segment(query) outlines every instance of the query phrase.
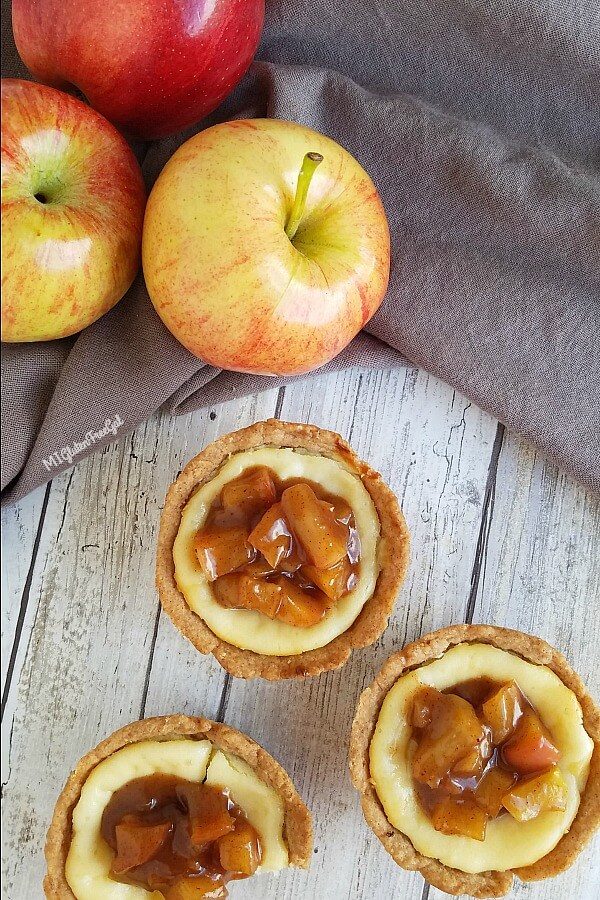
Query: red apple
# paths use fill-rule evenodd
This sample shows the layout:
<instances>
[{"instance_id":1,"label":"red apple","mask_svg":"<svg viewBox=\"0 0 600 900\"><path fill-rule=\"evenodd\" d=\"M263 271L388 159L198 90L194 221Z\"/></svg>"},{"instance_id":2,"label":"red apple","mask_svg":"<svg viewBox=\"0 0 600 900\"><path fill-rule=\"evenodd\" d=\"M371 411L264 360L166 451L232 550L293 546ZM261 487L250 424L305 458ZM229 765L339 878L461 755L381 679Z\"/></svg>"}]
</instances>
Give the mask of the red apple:
<instances>
[{"instance_id":1,"label":"red apple","mask_svg":"<svg viewBox=\"0 0 600 900\"><path fill-rule=\"evenodd\" d=\"M250 64L258 44L264 16L264 0L13 0L13 28L17 47L22 59L35 77L56 87L75 85L105 117L140 137L152 138L176 131L198 121L218 106L240 80Z\"/></svg>"},{"instance_id":2,"label":"red apple","mask_svg":"<svg viewBox=\"0 0 600 900\"><path fill-rule=\"evenodd\" d=\"M277 119L234 120L205 130L183 144L166 164L149 197L143 230L143 269L151 300L165 324L187 349L216 367L263 374L299 374L318 367L339 354L379 307L387 287L390 263L390 236L384 209L375 185L359 163L341 145L309 128Z\"/></svg>"},{"instance_id":3,"label":"red apple","mask_svg":"<svg viewBox=\"0 0 600 900\"><path fill-rule=\"evenodd\" d=\"M137 160L121 134L99 114L74 97L45 86L13 79L2 79L2 339L11 342L37 341L67 336L82 329L113 307L128 289L138 269L145 196L143 180Z\"/></svg>"}]
</instances>

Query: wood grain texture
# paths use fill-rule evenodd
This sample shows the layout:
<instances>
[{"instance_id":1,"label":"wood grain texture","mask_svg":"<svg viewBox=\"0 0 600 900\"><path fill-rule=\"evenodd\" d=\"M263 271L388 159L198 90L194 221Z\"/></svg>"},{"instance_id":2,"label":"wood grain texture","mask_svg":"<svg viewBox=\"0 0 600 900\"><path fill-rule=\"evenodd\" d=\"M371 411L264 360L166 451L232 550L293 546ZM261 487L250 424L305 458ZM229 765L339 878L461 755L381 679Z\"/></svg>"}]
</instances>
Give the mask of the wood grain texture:
<instances>
[{"instance_id":1,"label":"wood grain texture","mask_svg":"<svg viewBox=\"0 0 600 900\"><path fill-rule=\"evenodd\" d=\"M4 721L9 749L4 761L5 805L5 884L8 900L41 899L42 844L56 795L75 761L113 729L140 716L179 711L227 720L263 744L287 769L315 816L315 853L310 872L259 878L233 888L231 897L266 900L371 898L417 900L444 896L424 885L422 877L399 870L366 827L346 769L347 736L357 696L392 651L425 631L468 618L530 629L560 646L593 686L598 664L592 600L599 595L599 503L439 380L408 367L396 372L349 371L323 376L180 418L156 417L120 443L84 461L54 482L47 494L29 499L7 515L6 556L16 564L5 572L11 609L3 624L8 645L18 638ZM244 682L229 678L212 658L199 655L160 612L154 586L154 549L159 515L167 487L185 463L214 437L272 415L336 429L386 478L399 497L414 540L409 575L387 632L375 646L356 653L342 670L300 683ZM572 892L582 900L592 900L600 873L588 856L571 872L555 882L520 889L517 897L546 900ZM44 495L47 499L42 528L38 528ZM29 578L25 607L20 603Z\"/></svg>"},{"instance_id":2,"label":"wood grain texture","mask_svg":"<svg viewBox=\"0 0 600 900\"><path fill-rule=\"evenodd\" d=\"M26 497L20 504L2 509L1 516L3 562L1 572L2 612L2 654L1 667L3 690L12 663L11 677L15 671L17 632L23 628L28 602L28 588L33 576L33 571L37 558L37 545L40 539L50 486L39 488Z\"/></svg>"}]
</instances>

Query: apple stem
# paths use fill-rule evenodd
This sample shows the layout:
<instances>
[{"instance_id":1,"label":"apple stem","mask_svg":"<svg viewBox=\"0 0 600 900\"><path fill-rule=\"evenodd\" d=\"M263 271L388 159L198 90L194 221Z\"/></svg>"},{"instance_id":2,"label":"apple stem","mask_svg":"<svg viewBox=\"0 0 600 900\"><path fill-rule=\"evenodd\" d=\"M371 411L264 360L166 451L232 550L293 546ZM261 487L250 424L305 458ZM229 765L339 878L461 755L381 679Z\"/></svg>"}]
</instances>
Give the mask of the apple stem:
<instances>
[{"instance_id":1,"label":"apple stem","mask_svg":"<svg viewBox=\"0 0 600 900\"><path fill-rule=\"evenodd\" d=\"M291 212L287 223L285 229L286 234L291 241L295 236L304 212L307 196L314 173L319 164L323 161L323 156L316 152L308 152L304 157L298 178L295 197Z\"/></svg>"}]
</instances>

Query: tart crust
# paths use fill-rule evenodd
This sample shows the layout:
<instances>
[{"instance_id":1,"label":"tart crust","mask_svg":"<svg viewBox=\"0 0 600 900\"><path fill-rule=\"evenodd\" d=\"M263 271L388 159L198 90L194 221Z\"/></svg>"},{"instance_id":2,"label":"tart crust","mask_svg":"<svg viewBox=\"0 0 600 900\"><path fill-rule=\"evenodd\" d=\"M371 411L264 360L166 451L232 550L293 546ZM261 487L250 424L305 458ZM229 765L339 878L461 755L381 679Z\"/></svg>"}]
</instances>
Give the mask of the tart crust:
<instances>
[{"instance_id":1,"label":"tart crust","mask_svg":"<svg viewBox=\"0 0 600 900\"><path fill-rule=\"evenodd\" d=\"M539 880L556 875L570 866L600 825L600 711L581 680L561 653L541 639L516 631L489 625L464 625L447 627L424 636L388 658L375 680L360 696L352 727L349 751L349 764L352 781L360 794L362 808L366 821L397 864L405 869L418 871L433 885L450 894L466 894L479 898L504 896L511 888L514 874L524 881ZM531 865L506 871L493 871L471 874L450 867L417 851L408 838L388 821L370 777L369 750L381 707L388 692L401 675L441 657L451 647L464 642L488 644L513 653L532 663L542 665L553 671L577 698L583 713L583 726L594 743L587 784L581 795L579 808L570 829L550 852Z\"/></svg>"},{"instance_id":2,"label":"tart crust","mask_svg":"<svg viewBox=\"0 0 600 900\"><path fill-rule=\"evenodd\" d=\"M409 550L409 532L395 496L383 481L380 475L359 459L347 443L338 434L310 425L269 420L229 434L209 445L189 463L169 489L161 518L157 554L156 582L162 606L180 632L202 653L212 653L223 667L234 676L245 678L261 677L270 680L305 677L338 668L346 662L352 650L372 644L384 631L407 569ZM375 506L381 527L378 559L380 570L375 589L351 627L323 647L290 656L267 656L237 647L219 638L187 604L175 581L173 546L179 530L182 512L194 490L212 479L225 461L233 454L265 446L297 448L338 461L361 479Z\"/></svg>"},{"instance_id":3,"label":"tart crust","mask_svg":"<svg viewBox=\"0 0 600 900\"><path fill-rule=\"evenodd\" d=\"M81 759L69 777L57 801L45 844L47 871L43 886L47 900L77 900L65 877L65 867L72 839L72 813L79 799L82 787L94 768L105 759L125 746L147 740L160 740L165 741L186 737L202 740L207 739L217 748L236 755L249 765L265 783L278 793L284 805L284 837L289 853L289 866L308 868L312 851L312 824L310 814L285 770L258 744L244 734L226 725L203 718L180 715L170 715L140 720L119 729Z\"/></svg>"}]
</instances>

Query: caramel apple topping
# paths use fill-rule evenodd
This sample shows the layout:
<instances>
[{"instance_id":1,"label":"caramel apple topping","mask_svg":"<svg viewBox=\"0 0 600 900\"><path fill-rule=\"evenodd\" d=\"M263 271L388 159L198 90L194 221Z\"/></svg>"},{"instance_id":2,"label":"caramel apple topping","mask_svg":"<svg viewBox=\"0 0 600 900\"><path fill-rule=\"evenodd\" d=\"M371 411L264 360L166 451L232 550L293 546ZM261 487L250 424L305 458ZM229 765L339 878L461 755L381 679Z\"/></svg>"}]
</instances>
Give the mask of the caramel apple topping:
<instances>
[{"instance_id":1,"label":"caramel apple topping","mask_svg":"<svg viewBox=\"0 0 600 900\"><path fill-rule=\"evenodd\" d=\"M358 579L360 544L351 507L341 498L325 494L321 487L304 480L280 481L268 467L260 466L245 471L241 476L225 485L210 509L205 523L195 536L194 551L201 569L212 585L215 598L223 607L253 610L296 627L309 627L321 621L331 607L354 587Z\"/></svg>"},{"instance_id":2,"label":"caramel apple topping","mask_svg":"<svg viewBox=\"0 0 600 900\"><path fill-rule=\"evenodd\" d=\"M557 765L560 753L538 715L514 681L499 683L485 677L464 682L445 692L424 685L414 696L410 713L413 732L411 766L417 794L435 829L445 834L466 836L479 841L484 841L488 821L507 812L522 823L551 810L566 810L567 786Z\"/></svg>"},{"instance_id":3,"label":"caramel apple topping","mask_svg":"<svg viewBox=\"0 0 600 900\"><path fill-rule=\"evenodd\" d=\"M226 886L229 881L253 875L261 862L261 846L258 833L231 799L227 791L209 785L191 782L168 775L157 774L132 780L113 794L103 813L101 828L102 837L115 852L110 873L114 880L162 892L167 900L198 900L203 897L222 900L228 896Z\"/></svg>"}]
</instances>

